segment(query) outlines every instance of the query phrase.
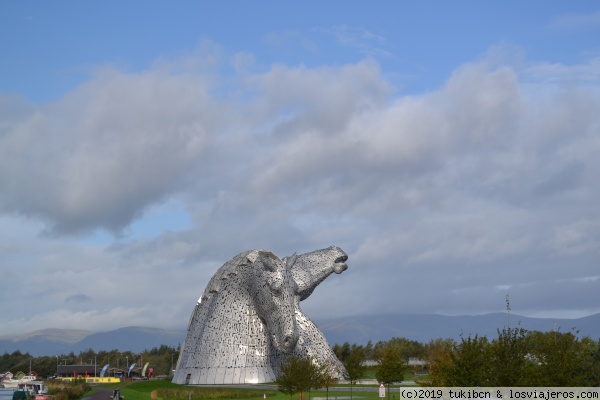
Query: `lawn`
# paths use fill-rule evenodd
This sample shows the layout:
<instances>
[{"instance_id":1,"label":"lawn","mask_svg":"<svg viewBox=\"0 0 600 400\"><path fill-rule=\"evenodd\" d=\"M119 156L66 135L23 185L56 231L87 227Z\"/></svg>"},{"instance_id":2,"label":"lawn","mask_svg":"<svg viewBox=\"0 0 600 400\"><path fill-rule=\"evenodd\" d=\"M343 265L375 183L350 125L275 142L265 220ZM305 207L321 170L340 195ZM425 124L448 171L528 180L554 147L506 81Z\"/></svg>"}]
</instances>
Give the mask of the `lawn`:
<instances>
[{"instance_id":1,"label":"lawn","mask_svg":"<svg viewBox=\"0 0 600 400\"><path fill-rule=\"evenodd\" d=\"M174 384L169 381L161 380L151 380L126 384L121 387L121 393L125 400L150 400L152 391L157 390L157 400L230 400L262 400L264 395L269 400L290 400L289 396L282 393L277 390L250 389L242 388L220 387L207 387L185 386ZM351 394L349 386L347 391L334 391L330 390L328 395L325 390L313 391L309 393L305 393L305 400L325 400L327 397L332 400L341 399L350 399ZM378 391L363 392L353 390L352 397L361 400L379 400ZM300 394L296 393L292 398L294 400L300 400ZM393 398L398 398L397 393Z\"/></svg>"}]
</instances>

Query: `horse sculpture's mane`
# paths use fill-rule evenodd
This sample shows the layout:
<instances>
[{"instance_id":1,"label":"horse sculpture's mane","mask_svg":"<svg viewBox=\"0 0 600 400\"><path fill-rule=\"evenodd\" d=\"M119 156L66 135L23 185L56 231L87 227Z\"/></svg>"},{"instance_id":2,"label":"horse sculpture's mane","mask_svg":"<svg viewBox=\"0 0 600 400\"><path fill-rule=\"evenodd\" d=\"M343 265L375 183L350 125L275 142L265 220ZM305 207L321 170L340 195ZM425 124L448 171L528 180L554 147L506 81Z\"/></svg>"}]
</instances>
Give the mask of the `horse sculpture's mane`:
<instances>
[{"instance_id":1,"label":"horse sculpture's mane","mask_svg":"<svg viewBox=\"0 0 600 400\"><path fill-rule=\"evenodd\" d=\"M227 280L237 275L240 267L249 265L249 264L254 263L260 254L266 255L272 257L276 257L272 252L263 250L251 250L239 254L218 269L210 280L202 294L198 302L200 303L205 301L209 301L215 294L220 292L223 285Z\"/></svg>"}]
</instances>

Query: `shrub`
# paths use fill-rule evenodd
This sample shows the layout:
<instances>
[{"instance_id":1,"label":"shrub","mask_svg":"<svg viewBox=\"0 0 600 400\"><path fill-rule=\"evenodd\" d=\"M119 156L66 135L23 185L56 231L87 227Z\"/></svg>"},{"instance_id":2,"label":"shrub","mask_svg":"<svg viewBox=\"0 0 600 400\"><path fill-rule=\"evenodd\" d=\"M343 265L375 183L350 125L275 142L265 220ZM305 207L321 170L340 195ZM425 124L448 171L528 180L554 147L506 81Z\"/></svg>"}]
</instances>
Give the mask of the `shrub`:
<instances>
[{"instance_id":1,"label":"shrub","mask_svg":"<svg viewBox=\"0 0 600 400\"><path fill-rule=\"evenodd\" d=\"M70 382L62 381L51 381L47 382L48 389L49 395L54 395L56 400L76 400L82 398L85 393L91 390L91 388L85 380L75 380Z\"/></svg>"}]
</instances>

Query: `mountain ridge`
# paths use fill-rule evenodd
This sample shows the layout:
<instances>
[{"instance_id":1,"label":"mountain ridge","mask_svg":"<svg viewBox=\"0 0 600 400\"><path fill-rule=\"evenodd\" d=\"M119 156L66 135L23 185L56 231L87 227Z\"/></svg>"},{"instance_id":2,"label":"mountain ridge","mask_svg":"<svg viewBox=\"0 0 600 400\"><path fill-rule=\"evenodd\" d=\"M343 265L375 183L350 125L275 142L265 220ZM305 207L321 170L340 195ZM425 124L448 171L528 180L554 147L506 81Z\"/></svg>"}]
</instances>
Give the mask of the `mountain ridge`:
<instances>
[{"instance_id":1,"label":"mountain ridge","mask_svg":"<svg viewBox=\"0 0 600 400\"><path fill-rule=\"evenodd\" d=\"M381 314L343 317L313 320L318 328L322 331L330 345L348 343L365 344L388 340L394 337L402 337L424 343L437 338L451 338L456 340L475 334L492 338L509 323L508 315L504 313L493 313L481 315L446 316L435 314ZM185 338L186 330L165 329L137 326L130 326L103 332L93 332L85 330L49 328L16 335L4 335L0 337L0 353L10 353L18 351L36 356L51 356L62 354L76 353L90 349L97 351L108 351L112 350L140 352L165 345L177 348ZM600 313L576 319L534 318L517 315L510 315L510 326L523 328L528 330L572 332L579 337L588 336L595 340L600 339Z\"/></svg>"},{"instance_id":2,"label":"mountain ridge","mask_svg":"<svg viewBox=\"0 0 600 400\"><path fill-rule=\"evenodd\" d=\"M451 338L457 340L461 338L476 335L491 338L497 337L498 331L505 328L510 324L511 328L520 327L527 330L548 331L557 330L563 332L571 331L579 337L589 336L594 339L600 338L600 313L576 319L536 318L517 315L510 315L510 323L507 313L491 313L480 315L445 316L436 314L377 314L365 316L332 318L332 319L314 321L328 340L331 346L336 343L341 344L345 342L361 344L366 344L369 340L373 343L382 340L388 340L393 337L401 337L425 343L435 338Z\"/></svg>"},{"instance_id":3,"label":"mountain ridge","mask_svg":"<svg viewBox=\"0 0 600 400\"><path fill-rule=\"evenodd\" d=\"M71 329L47 328L45 329L32 331L18 335L8 335L0 336L0 340L6 340L21 341L37 337L42 337L66 343L75 343L94 333L91 331Z\"/></svg>"},{"instance_id":4,"label":"mountain ridge","mask_svg":"<svg viewBox=\"0 0 600 400\"><path fill-rule=\"evenodd\" d=\"M170 330L150 327L130 326L103 332L95 332L80 330L50 328L17 335L5 335L0 338L0 353L11 353L18 350L23 353L28 353L34 356L38 356L76 353L90 349L97 351L106 350L130 351L137 353L164 345L178 347L185 337L185 330Z\"/></svg>"}]
</instances>

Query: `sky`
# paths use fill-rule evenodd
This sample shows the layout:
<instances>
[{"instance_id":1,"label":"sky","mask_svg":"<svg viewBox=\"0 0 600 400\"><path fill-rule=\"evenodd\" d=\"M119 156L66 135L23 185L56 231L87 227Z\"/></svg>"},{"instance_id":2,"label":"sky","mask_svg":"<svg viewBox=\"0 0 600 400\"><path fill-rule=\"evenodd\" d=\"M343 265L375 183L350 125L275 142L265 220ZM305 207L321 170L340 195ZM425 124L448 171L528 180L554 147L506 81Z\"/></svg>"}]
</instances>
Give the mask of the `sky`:
<instances>
[{"instance_id":1,"label":"sky","mask_svg":"<svg viewBox=\"0 0 600 400\"><path fill-rule=\"evenodd\" d=\"M267 249L282 257L338 245L349 255L347 272L326 279L300 307L313 320L366 314L419 313L474 315L507 311L507 295L512 314L550 318L578 318L600 312L600 4L596 1L414 1L177 1L3 1L0 7L0 337L48 328L104 331L133 325L185 330L195 303L216 269L246 249Z\"/></svg>"}]
</instances>

